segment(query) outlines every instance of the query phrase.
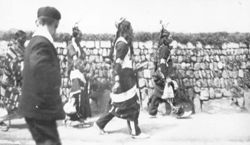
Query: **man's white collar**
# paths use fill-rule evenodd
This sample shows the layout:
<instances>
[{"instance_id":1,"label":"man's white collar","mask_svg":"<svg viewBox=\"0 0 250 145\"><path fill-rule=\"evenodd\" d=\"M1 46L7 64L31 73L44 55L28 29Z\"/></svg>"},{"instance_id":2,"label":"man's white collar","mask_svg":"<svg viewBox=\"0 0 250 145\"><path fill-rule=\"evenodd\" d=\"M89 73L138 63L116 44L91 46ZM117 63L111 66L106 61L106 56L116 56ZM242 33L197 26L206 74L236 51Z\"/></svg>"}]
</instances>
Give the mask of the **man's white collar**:
<instances>
[{"instance_id":1,"label":"man's white collar","mask_svg":"<svg viewBox=\"0 0 250 145\"><path fill-rule=\"evenodd\" d=\"M41 27L43 26L39 27L38 27L35 32L34 31L33 37L36 36L42 36L46 38L47 38L53 45L54 41L51 35L45 26Z\"/></svg>"}]
</instances>

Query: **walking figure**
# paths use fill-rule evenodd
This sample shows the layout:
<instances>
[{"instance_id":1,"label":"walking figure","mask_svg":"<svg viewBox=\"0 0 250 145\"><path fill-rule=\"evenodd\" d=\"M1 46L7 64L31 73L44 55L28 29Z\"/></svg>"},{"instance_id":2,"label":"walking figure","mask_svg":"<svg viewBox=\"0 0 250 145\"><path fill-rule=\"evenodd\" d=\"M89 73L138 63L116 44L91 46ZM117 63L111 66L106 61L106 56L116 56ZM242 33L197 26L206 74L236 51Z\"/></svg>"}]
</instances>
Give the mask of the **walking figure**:
<instances>
[{"instance_id":1,"label":"walking figure","mask_svg":"<svg viewBox=\"0 0 250 145\"><path fill-rule=\"evenodd\" d=\"M125 119L127 122L129 132L133 138L145 138L149 137L149 136L141 132L138 119L140 111L140 105L138 99L136 81L136 76L133 65L133 48L132 44L133 38L133 30L130 22L122 18L117 24L117 30L114 49L114 54L113 77L114 81L111 94L110 93L111 103L111 108L108 113L104 114L97 120L95 125L99 130L101 134L105 134L104 128L110 120L114 117Z\"/></svg>"}]
</instances>

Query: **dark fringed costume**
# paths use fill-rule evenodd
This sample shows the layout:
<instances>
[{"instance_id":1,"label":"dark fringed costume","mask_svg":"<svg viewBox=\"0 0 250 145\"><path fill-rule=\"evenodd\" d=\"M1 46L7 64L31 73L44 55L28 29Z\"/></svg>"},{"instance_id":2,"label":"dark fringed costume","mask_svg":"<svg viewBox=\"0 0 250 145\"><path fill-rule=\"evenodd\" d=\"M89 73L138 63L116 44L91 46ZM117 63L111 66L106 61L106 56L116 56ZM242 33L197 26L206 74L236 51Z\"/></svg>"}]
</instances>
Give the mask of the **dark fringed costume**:
<instances>
[{"instance_id":1,"label":"dark fringed costume","mask_svg":"<svg viewBox=\"0 0 250 145\"><path fill-rule=\"evenodd\" d=\"M133 61L132 57L133 53L133 49L130 43L124 38L124 37L120 36L115 39L116 40L114 48L114 75L113 73L114 84L110 95L111 101L111 108L108 113L104 114L98 119L96 123L99 128L103 130L108 122L114 117L121 118L127 120L127 124L131 135L136 136L142 133L138 125L138 119L140 110L139 99L137 93L136 79L136 75L133 66ZM124 20L122 23L125 25L130 24L128 21ZM118 33L119 31L119 24L118 26Z\"/></svg>"},{"instance_id":2,"label":"dark fringed costume","mask_svg":"<svg viewBox=\"0 0 250 145\"><path fill-rule=\"evenodd\" d=\"M159 44L159 48L158 49L155 53L155 71L153 77L155 85L154 84L154 89L153 93L150 97L149 99L148 106L149 114L152 115L156 115L158 111L158 107L160 103L165 102L167 101L163 99L162 100L163 91L164 93L165 83L165 79L169 77L173 70L173 68L171 62L171 47L169 44L171 43L171 39L169 39L170 34L166 29L162 28L161 33Z\"/></svg>"}]
</instances>

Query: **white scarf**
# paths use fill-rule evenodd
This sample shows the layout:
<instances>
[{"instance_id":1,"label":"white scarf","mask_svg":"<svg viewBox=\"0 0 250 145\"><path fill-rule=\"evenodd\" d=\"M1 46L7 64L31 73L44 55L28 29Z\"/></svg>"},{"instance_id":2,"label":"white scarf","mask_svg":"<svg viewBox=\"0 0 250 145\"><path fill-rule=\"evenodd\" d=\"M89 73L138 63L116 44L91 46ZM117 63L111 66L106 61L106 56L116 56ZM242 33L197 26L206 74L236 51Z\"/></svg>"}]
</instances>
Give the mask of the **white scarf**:
<instances>
[{"instance_id":1,"label":"white scarf","mask_svg":"<svg viewBox=\"0 0 250 145\"><path fill-rule=\"evenodd\" d=\"M34 31L33 37L36 36L42 36L46 38L54 45L54 41L46 26L40 26L38 27L37 28L35 32Z\"/></svg>"}]
</instances>

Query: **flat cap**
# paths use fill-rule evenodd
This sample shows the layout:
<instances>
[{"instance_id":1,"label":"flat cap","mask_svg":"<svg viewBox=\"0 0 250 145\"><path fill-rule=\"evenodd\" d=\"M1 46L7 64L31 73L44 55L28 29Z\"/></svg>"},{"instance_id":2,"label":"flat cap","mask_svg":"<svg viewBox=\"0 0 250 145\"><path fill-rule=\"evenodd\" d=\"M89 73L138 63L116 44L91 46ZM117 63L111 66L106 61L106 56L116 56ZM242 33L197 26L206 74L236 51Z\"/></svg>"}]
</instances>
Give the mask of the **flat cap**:
<instances>
[{"instance_id":1,"label":"flat cap","mask_svg":"<svg viewBox=\"0 0 250 145\"><path fill-rule=\"evenodd\" d=\"M61 14L60 13L56 8L47 6L48 7L42 7L38 9L37 16L39 18L41 16L49 17L54 19L59 20L61 19Z\"/></svg>"}]
</instances>

